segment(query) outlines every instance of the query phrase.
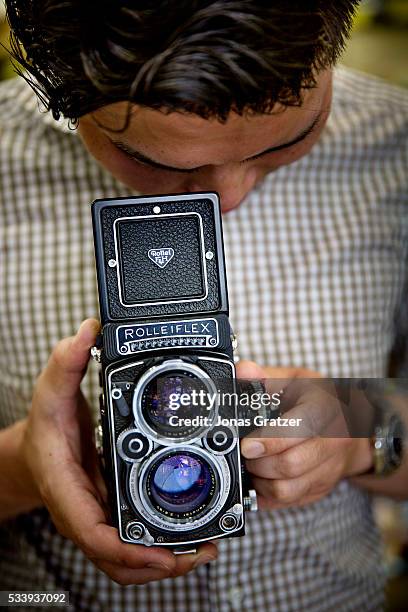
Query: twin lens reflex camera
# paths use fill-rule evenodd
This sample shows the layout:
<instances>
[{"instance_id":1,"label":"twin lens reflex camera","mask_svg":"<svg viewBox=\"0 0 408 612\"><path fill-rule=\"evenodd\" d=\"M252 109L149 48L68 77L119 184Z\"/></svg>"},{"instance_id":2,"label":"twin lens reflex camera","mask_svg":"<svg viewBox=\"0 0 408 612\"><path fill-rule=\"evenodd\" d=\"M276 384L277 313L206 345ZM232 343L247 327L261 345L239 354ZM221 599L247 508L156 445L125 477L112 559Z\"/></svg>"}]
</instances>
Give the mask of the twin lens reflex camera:
<instances>
[{"instance_id":1,"label":"twin lens reflex camera","mask_svg":"<svg viewBox=\"0 0 408 612\"><path fill-rule=\"evenodd\" d=\"M102 332L92 352L95 359L101 363L101 422L99 433L102 442L104 471L109 490L112 519L123 542L167 546L178 552L192 551L199 542L244 534L244 510L256 510L256 496L250 485L241 460L237 430L228 425L238 408L232 403L225 405L217 400L221 388L234 397L236 381L233 354L234 339L228 317L228 304L219 198L215 192L177 195L96 200L92 206L93 223Z\"/></svg>"}]
</instances>

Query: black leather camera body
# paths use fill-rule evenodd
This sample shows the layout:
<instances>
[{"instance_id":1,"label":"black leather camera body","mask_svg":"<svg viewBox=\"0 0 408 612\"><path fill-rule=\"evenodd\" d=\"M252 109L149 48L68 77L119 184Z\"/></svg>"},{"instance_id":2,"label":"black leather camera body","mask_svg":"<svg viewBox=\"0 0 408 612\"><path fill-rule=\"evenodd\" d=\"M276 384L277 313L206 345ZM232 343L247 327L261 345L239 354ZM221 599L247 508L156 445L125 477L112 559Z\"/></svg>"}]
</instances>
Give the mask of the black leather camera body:
<instances>
[{"instance_id":1,"label":"black leather camera body","mask_svg":"<svg viewBox=\"0 0 408 612\"><path fill-rule=\"evenodd\" d=\"M233 355L233 336L228 317L228 303L219 199L216 193L174 195L97 200L92 206L96 262L102 331L93 355L101 364L101 434L105 474L109 490L112 518L123 542L167 546L181 552L192 549L200 542L244 534L244 509L255 509L255 496L249 493L239 451L238 430L225 424L227 417L236 416L236 407L218 402L220 388L235 394L235 371Z\"/></svg>"}]
</instances>

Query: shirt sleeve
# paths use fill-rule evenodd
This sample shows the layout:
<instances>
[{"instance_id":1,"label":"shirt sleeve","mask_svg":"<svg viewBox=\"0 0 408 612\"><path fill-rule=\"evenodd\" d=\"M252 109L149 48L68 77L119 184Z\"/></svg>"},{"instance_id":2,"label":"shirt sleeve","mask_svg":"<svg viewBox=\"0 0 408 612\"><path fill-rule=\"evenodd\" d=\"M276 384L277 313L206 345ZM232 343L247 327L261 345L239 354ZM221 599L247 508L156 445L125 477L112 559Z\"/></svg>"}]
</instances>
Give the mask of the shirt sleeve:
<instances>
[{"instance_id":1,"label":"shirt sleeve","mask_svg":"<svg viewBox=\"0 0 408 612\"><path fill-rule=\"evenodd\" d=\"M394 342L390 356L389 375L392 377L408 378L408 257L407 255L405 269L405 280L402 290L400 302L395 314L394 325L395 334L394 335Z\"/></svg>"}]
</instances>

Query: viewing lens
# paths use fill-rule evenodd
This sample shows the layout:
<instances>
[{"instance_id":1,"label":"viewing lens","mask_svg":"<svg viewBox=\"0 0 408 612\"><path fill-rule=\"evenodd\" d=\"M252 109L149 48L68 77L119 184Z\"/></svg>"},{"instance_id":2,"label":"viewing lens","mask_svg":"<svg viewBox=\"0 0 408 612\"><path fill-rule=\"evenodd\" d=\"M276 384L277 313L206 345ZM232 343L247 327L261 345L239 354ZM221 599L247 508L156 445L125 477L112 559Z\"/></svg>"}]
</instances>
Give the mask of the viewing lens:
<instances>
[{"instance_id":1,"label":"viewing lens","mask_svg":"<svg viewBox=\"0 0 408 612\"><path fill-rule=\"evenodd\" d=\"M170 451L156 462L152 466L147 476L147 493L156 510L173 517L182 517L190 519L206 511L216 491L216 477L213 469L206 459L191 451L182 452Z\"/></svg>"},{"instance_id":2,"label":"viewing lens","mask_svg":"<svg viewBox=\"0 0 408 612\"><path fill-rule=\"evenodd\" d=\"M209 416L207 408L208 402L208 389L204 381L200 380L195 374L187 371L173 371L157 375L146 384L141 397L142 415L147 424L159 435L169 438L185 438L203 428L201 426L185 424L185 419L192 419L200 415Z\"/></svg>"}]
</instances>

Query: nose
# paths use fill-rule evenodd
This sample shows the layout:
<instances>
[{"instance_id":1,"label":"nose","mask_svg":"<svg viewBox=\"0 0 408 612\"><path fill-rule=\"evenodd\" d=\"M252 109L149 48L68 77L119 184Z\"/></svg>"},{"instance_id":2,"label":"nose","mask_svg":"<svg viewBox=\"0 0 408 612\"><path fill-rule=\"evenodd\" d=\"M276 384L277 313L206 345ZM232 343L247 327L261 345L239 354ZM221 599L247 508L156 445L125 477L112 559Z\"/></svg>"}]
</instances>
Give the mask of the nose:
<instances>
[{"instance_id":1,"label":"nose","mask_svg":"<svg viewBox=\"0 0 408 612\"><path fill-rule=\"evenodd\" d=\"M221 205L223 211L230 210L238 206L249 192L256 184L257 177L255 168L246 168L244 164L238 163L232 164L225 164L217 166L211 166L201 169L199 173L192 175L187 185L187 191L217 191L220 197Z\"/></svg>"}]
</instances>

